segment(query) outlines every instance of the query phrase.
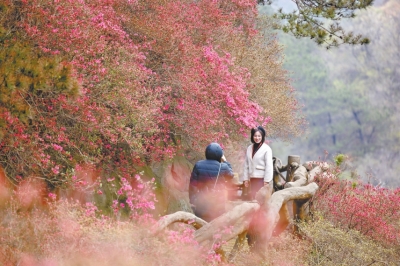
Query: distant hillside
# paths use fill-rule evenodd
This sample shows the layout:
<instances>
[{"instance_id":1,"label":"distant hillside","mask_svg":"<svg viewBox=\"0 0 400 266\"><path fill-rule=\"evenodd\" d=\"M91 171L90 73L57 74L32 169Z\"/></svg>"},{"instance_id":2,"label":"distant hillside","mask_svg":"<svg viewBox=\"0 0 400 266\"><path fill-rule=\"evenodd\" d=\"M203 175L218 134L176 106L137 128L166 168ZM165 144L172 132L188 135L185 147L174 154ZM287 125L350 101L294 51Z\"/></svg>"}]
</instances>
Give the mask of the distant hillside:
<instances>
[{"instance_id":1,"label":"distant hillside","mask_svg":"<svg viewBox=\"0 0 400 266\"><path fill-rule=\"evenodd\" d=\"M283 143L276 139L272 144L276 156L284 159L289 154L300 154L304 160L312 160L316 158L325 156L325 151L329 152L328 159L340 152L349 155L352 159L349 165L347 176L360 174L364 178L376 184L380 182L387 186L400 186L400 181L395 177L400 168L396 162L400 159L400 112L398 103L400 99L400 49L399 45L400 35L400 1L390 1L377 1L374 7L361 11L355 19L346 22L346 28L366 35L370 38L371 44L364 46L343 46L329 50L317 46L310 40L300 40L284 34L279 34L279 38L285 47L285 66L291 73L299 101L304 105L303 109L308 121L307 134L291 143Z\"/></svg>"}]
</instances>

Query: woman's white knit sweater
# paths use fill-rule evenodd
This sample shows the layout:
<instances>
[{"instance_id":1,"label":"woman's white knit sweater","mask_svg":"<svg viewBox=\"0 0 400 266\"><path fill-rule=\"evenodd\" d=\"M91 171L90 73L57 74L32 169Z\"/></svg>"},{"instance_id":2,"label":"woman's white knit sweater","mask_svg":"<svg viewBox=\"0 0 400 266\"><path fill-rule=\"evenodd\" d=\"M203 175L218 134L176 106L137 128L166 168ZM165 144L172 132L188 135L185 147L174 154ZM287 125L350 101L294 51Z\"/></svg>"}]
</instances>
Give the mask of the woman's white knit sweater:
<instances>
[{"instance_id":1,"label":"woman's white knit sweater","mask_svg":"<svg viewBox=\"0 0 400 266\"><path fill-rule=\"evenodd\" d=\"M252 153L253 145L248 146L246 153L245 165L244 166L243 181L249 180L251 178L264 178L264 182L271 182L273 178L273 170L272 149L266 144L264 142L254 155L252 158Z\"/></svg>"}]
</instances>

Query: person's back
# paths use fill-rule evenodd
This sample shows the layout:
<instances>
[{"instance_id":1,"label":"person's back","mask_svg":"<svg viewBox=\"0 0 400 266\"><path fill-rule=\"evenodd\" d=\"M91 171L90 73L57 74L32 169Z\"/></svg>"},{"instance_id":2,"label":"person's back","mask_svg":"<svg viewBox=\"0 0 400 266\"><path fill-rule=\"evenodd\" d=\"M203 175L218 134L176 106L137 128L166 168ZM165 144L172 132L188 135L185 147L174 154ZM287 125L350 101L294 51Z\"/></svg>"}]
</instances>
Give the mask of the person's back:
<instances>
[{"instance_id":1,"label":"person's back","mask_svg":"<svg viewBox=\"0 0 400 266\"><path fill-rule=\"evenodd\" d=\"M191 203L194 207L193 208L196 215L204 220L209 221L221 215L225 210L226 197L225 182L233 178L233 173L231 165L225 159L223 155L223 151L219 144L215 143L211 143L205 150L206 160L198 161L195 165L191 174L189 195Z\"/></svg>"}]
</instances>

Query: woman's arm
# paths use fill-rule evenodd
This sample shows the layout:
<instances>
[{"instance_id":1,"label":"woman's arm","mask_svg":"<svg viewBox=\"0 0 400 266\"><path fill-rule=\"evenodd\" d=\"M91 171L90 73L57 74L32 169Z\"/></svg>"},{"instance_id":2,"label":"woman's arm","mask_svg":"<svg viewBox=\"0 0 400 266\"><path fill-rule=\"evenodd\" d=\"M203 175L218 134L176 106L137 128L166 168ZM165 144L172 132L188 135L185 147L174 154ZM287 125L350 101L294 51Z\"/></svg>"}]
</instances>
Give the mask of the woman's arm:
<instances>
[{"instance_id":1,"label":"woman's arm","mask_svg":"<svg viewBox=\"0 0 400 266\"><path fill-rule=\"evenodd\" d=\"M272 150L267 144L267 148L264 156L265 164L264 183L268 183L272 181L273 179L273 163L272 154Z\"/></svg>"}]
</instances>

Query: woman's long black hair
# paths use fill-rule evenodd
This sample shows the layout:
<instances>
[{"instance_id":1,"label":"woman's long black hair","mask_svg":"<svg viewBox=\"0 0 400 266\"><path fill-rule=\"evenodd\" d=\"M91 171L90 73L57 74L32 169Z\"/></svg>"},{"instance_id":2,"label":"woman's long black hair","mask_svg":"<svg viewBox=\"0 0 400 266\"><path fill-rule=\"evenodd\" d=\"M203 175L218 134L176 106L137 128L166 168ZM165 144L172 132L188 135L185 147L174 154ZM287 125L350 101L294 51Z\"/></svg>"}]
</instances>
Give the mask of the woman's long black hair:
<instances>
[{"instance_id":1,"label":"woman's long black hair","mask_svg":"<svg viewBox=\"0 0 400 266\"><path fill-rule=\"evenodd\" d=\"M266 142L265 141L266 132L264 128L262 126L258 126L251 129L251 141L254 145L255 144L254 139L253 140L254 136L254 135L256 132L260 132L262 136L261 144L262 143Z\"/></svg>"},{"instance_id":2,"label":"woman's long black hair","mask_svg":"<svg viewBox=\"0 0 400 266\"><path fill-rule=\"evenodd\" d=\"M265 137L266 133L264 128L260 126L256 127L251 129L251 142L253 143L252 156L253 158L254 156L254 155L261 146L265 141ZM255 143L254 139L254 135L256 132L260 132L261 136L262 134L262 139L260 143Z\"/></svg>"}]
</instances>

